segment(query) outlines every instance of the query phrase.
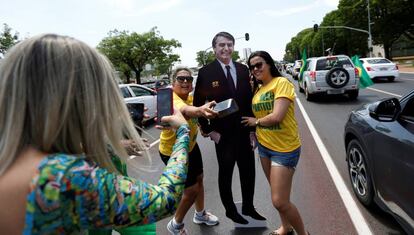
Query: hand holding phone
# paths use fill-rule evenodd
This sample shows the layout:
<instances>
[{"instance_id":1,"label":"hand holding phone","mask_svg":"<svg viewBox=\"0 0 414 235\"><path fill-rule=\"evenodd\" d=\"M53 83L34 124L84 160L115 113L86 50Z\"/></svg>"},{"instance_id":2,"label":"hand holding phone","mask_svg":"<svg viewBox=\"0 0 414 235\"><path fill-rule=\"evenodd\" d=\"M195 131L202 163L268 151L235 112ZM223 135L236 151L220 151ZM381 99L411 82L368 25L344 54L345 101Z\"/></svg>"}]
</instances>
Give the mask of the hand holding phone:
<instances>
[{"instance_id":1,"label":"hand holding phone","mask_svg":"<svg viewBox=\"0 0 414 235\"><path fill-rule=\"evenodd\" d=\"M157 124L163 126L167 126L170 124L163 122L161 122L161 118L165 116L169 116L173 114L173 98L172 89L170 88L162 88L158 90L157 95Z\"/></svg>"}]
</instances>

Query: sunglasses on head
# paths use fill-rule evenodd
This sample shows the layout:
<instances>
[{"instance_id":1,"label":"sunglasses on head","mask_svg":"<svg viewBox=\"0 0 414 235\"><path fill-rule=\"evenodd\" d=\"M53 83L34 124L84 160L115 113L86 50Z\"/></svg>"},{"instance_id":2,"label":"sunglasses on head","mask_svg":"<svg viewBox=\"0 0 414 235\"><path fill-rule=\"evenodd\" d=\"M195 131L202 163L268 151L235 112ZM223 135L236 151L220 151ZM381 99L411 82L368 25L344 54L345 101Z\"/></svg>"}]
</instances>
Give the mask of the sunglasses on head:
<instances>
[{"instance_id":1,"label":"sunglasses on head","mask_svg":"<svg viewBox=\"0 0 414 235\"><path fill-rule=\"evenodd\" d=\"M178 76L177 78L176 76L176 81L181 82L179 83L184 83L182 82L186 81L190 83L193 81L193 77L189 76Z\"/></svg>"},{"instance_id":2,"label":"sunglasses on head","mask_svg":"<svg viewBox=\"0 0 414 235\"><path fill-rule=\"evenodd\" d=\"M249 68L252 72L255 68L257 69L261 69L263 65L263 62L259 62L255 64L251 64L249 67Z\"/></svg>"}]
</instances>

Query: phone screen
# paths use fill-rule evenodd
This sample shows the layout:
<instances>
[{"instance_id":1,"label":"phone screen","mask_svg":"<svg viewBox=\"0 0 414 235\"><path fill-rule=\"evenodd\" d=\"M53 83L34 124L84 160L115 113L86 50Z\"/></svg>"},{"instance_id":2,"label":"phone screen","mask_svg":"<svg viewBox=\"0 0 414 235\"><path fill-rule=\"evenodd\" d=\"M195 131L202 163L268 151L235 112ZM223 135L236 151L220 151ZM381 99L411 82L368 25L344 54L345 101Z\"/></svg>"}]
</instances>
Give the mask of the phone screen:
<instances>
[{"instance_id":1,"label":"phone screen","mask_svg":"<svg viewBox=\"0 0 414 235\"><path fill-rule=\"evenodd\" d=\"M160 125L169 125L165 123L161 123L161 118L164 116L168 116L173 114L173 102L172 89L170 88L162 88L157 91L157 123Z\"/></svg>"}]
</instances>

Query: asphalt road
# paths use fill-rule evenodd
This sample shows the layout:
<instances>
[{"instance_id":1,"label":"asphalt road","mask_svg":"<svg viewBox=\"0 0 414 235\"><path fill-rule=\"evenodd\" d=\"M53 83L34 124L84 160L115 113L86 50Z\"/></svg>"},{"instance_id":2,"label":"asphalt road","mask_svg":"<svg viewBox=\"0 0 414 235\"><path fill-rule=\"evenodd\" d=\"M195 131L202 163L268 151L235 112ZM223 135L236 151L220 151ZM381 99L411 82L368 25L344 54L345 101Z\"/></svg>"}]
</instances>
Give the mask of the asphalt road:
<instances>
[{"instance_id":1,"label":"asphalt road","mask_svg":"<svg viewBox=\"0 0 414 235\"><path fill-rule=\"evenodd\" d=\"M343 141L343 133L344 125L351 110L355 109L363 104L388 97L398 97L414 89L414 74L401 74L401 79L391 83L387 82L378 82L369 88L360 90L360 94L357 100L349 101L345 96L338 96L320 97L317 101L309 102L305 100L304 95L297 91L296 116L299 124L302 143L301 159L294 177L293 190L291 198L300 211L307 229L313 234L358 234L358 229L351 218L355 218L354 214L345 208L354 203L363 216L362 221L356 222L366 224L373 234L404 234L403 230L391 216L378 209L368 210L362 206L353 195L349 180L345 158L345 149ZM219 196L217 182L217 163L214 146L210 140L199 136L198 140L203 156L204 168L205 200L206 208L220 218L220 225L212 227L195 225L192 221L193 209L190 210L185 219L185 225L191 234L267 234L279 226L280 220L271 203L268 183L265 178L258 160L256 162L256 180L255 205L259 211L268 218L267 228L235 229L233 223L225 217ZM140 164L144 170L136 171L130 168L130 174L156 184L163 166L158 155L158 146L157 142L159 131L150 124L146 127L144 135L153 145L149 152L152 157L151 162L139 160ZM301 103L304 109L332 160L345 186L351 194L353 202L343 201L337 187L338 179L332 179L327 167L323 159L301 111L297 103ZM241 200L240 187L237 168L233 177L233 195L236 201ZM167 234L166 225L171 217L157 223L157 234Z\"/></svg>"}]
</instances>

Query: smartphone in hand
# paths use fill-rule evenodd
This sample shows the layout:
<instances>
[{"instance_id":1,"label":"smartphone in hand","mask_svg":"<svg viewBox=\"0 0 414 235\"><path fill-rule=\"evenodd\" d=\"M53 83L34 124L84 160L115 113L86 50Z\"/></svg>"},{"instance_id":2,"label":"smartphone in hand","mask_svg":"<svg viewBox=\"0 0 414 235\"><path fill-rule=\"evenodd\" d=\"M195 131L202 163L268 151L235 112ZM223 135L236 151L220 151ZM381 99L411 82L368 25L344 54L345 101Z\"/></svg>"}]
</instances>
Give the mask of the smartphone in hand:
<instances>
[{"instance_id":1,"label":"smartphone in hand","mask_svg":"<svg viewBox=\"0 0 414 235\"><path fill-rule=\"evenodd\" d=\"M162 123L160 119L164 116L168 116L173 114L173 92L171 88L159 88L157 92L157 124L163 126L168 126L168 123Z\"/></svg>"}]
</instances>

